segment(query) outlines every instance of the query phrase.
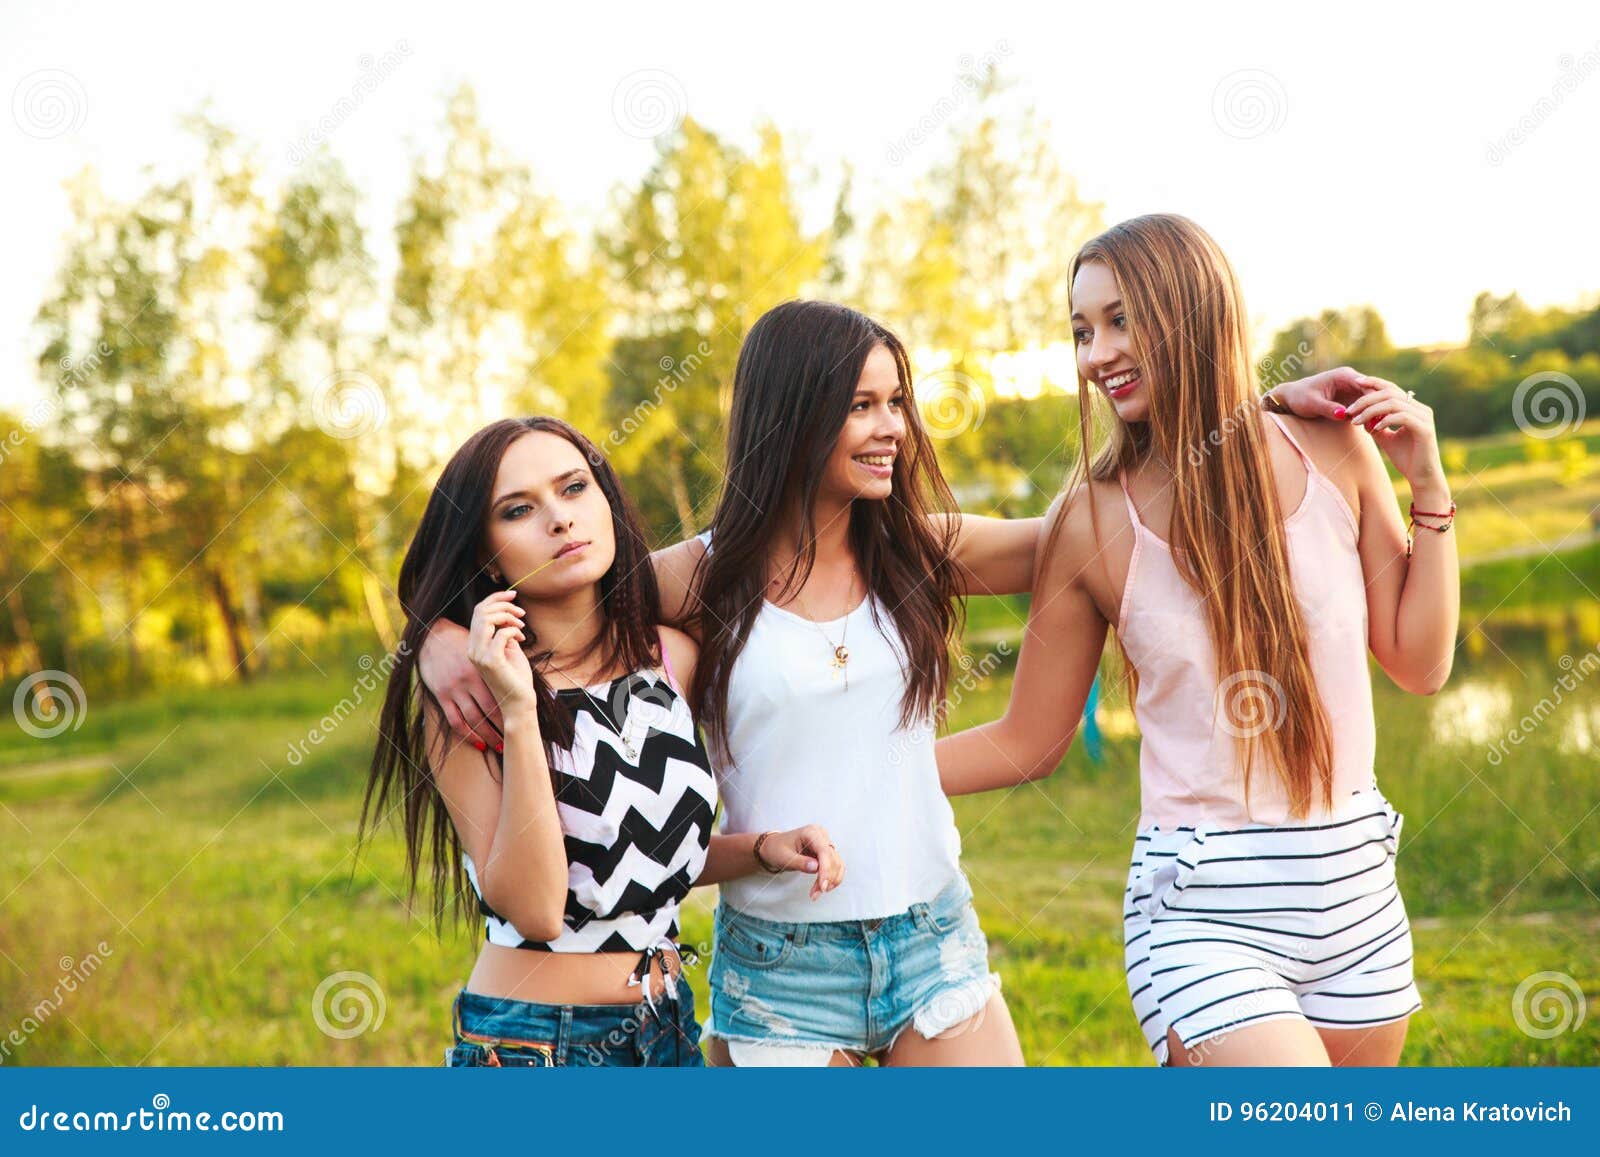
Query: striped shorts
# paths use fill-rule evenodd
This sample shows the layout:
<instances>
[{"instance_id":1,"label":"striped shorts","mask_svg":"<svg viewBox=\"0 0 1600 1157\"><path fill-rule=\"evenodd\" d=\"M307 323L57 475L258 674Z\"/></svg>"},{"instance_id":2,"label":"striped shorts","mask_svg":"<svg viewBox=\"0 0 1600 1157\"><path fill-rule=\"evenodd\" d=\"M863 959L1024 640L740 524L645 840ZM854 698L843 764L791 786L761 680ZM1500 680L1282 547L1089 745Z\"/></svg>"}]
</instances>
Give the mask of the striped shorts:
<instances>
[{"instance_id":1,"label":"striped shorts","mask_svg":"<svg viewBox=\"0 0 1600 1157\"><path fill-rule=\"evenodd\" d=\"M1245 1025L1276 1018L1302 1017L1318 1028L1352 1029L1401 1020L1422 1007L1414 980L1410 927L1395 877L1394 862L1403 818L1376 789L1355 794L1334 823L1282 826L1146 828L1137 833L1124 906L1126 972L1135 1014L1158 1063L1167 1064L1169 1027L1187 1049Z\"/></svg>"}]
</instances>

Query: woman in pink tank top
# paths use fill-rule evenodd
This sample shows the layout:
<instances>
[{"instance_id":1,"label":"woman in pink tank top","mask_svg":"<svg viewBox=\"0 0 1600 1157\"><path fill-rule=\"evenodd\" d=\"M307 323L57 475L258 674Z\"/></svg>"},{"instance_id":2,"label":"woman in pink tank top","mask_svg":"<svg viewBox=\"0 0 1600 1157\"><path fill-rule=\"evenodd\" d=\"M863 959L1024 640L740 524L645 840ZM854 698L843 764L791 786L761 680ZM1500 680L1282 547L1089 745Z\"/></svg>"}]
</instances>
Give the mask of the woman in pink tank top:
<instances>
[{"instance_id":1,"label":"woman in pink tank top","mask_svg":"<svg viewBox=\"0 0 1600 1157\"><path fill-rule=\"evenodd\" d=\"M1413 978L1410 930L1393 868L1402 818L1378 789L1368 651L1402 689L1431 695L1450 672L1459 605L1453 510L1428 407L1386 382L1349 405L1344 422L1308 423L1258 414L1243 299L1228 261L1205 231L1183 217L1158 215L1127 220L1088 243L1074 261L1072 299L1084 457L1050 513L1010 705L1002 719L939 741L940 780L951 795L1049 776L1067 748L1094 678L1108 628L1115 627L1140 731L1141 810L1124 901L1126 968L1135 1015L1157 1060L1164 1064L1396 1064L1419 997ZM1410 483L1415 545L1400 520L1380 451ZM1095 447L1096 392L1111 403L1107 433Z\"/></svg>"}]
</instances>

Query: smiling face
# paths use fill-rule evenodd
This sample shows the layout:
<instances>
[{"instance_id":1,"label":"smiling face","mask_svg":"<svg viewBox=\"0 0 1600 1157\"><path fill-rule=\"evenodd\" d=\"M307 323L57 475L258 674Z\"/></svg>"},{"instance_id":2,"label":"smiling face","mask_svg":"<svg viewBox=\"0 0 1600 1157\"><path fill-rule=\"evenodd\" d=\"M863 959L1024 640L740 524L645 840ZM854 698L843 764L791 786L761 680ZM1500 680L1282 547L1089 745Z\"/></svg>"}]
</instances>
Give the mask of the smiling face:
<instances>
[{"instance_id":1,"label":"smiling face","mask_svg":"<svg viewBox=\"0 0 1600 1157\"><path fill-rule=\"evenodd\" d=\"M1083 378L1100 389L1110 399L1119 418L1125 422L1140 422L1149 419L1148 383L1137 361L1118 284L1109 267L1101 261L1086 261L1079 269L1072 286L1072 322L1078 369Z\"/></svg>"},{"instance_id":2,"label":"smiling face","mask_svg":"<svg viewBox=\"0 0 1600 1157\"><path fill-rule=\"evenodd\" d=\"M893 471L908 426L905 411L908 402L900 381L896 359L888 347L879 343L869 352L857 383L845 423L838 435L825 470L822 491L840 502L859 498L883 500L891 496Z\"/></svg>"},{"instance_id":3,"label":"smiling face","mask_svg":"<svg viewBox=\"0 0 1600 1157\"><path fill-rule=\"evenodd\" d=\"M496 476L484 537L490 571L515 585L524 599L557 598L598 582L612 566L616 551L612 509L580 449L565 438L543 431L533 431L514 440L504 453Z\"/></svg>"}]
</instances>

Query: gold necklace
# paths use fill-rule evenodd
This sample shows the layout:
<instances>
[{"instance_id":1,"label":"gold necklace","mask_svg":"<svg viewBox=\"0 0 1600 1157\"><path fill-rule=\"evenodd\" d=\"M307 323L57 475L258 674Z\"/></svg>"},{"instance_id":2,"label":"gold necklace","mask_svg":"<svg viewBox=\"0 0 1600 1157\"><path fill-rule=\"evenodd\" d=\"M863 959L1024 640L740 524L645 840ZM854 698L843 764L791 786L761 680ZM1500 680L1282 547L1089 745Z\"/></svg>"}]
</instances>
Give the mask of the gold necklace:
<instances>
[{"instance_id":1,"label":"gold necklace","mask_svg":"<svg viewBox=\"0 0 1600 1157\"><path fill-rule=\"evenodd\" d=\"M848 611L844 619L844 627L839 644L835 644L819 622L812 618L797 592L794 601L799 604L807 619L822 635L832 652L830 666L833 670L835 679L843 676L843 689L848 692L848 669L849 653L846 645L848 633L849 619L854 610ZM855 572L852 567L848 595L853 597Z\"/></svg>"}]
</instances>

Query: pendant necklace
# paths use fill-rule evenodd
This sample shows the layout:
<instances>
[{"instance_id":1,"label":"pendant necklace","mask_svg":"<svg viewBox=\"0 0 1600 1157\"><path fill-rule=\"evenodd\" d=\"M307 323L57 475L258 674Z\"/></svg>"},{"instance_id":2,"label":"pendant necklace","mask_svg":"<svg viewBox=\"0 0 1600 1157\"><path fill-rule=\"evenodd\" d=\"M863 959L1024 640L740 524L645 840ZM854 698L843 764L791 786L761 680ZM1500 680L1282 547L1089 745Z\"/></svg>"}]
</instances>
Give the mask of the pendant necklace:
<instances>
[{"instance_id":1,"label":"pendant necklace","mask_svg":"<svg viewBox=\"0 0 1600 1157\"><path fill-rule=\"evenodd\" d=\"M830 665L834 672L834 678L843 677L843 690L848 691L848 669L849 653L846 644L847 640L850 612L844 617L844 626L839 643L835 644L822 625L810 616L809 612L797 594L795 600L800 606L806 618L822 635L832 654ZM853 597L855 572L852 568L848 594Z\"/></svg>"},{"instance_id":2,"label":"pendant necklace","mask_svg":"<svg viewBox=\"0 0 1600 1157\"><path fill-rule=\"evenodd\" d=\"M580 686L574 689L583 690L586 696L604 720L611 725L621 743L628 758L636 761L639 755L635 745L614 716L602 706L597 698L590 693L588 686ZM574 678L571 673L550 663L551 667L569 678ZM613 686L620 681L614 680L608 686ZM622 718L631 718L626 712Z\"/></svg>"}]
</instances>

